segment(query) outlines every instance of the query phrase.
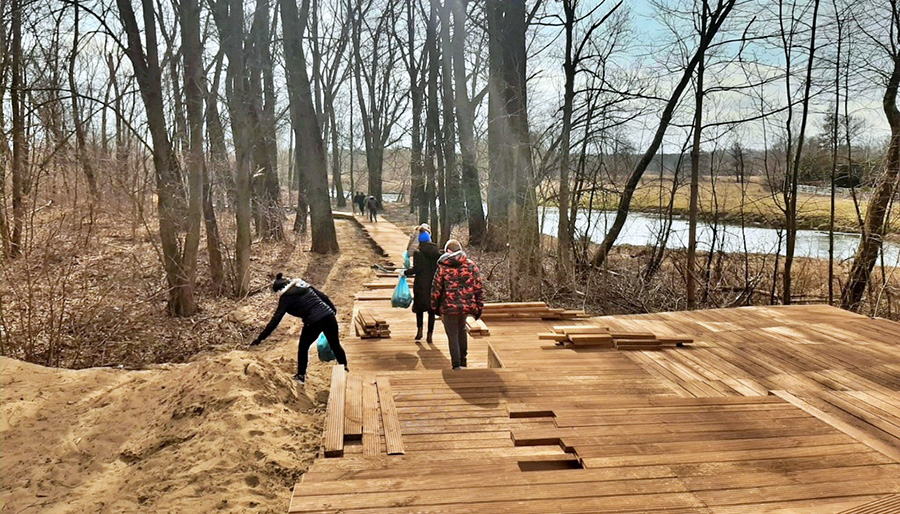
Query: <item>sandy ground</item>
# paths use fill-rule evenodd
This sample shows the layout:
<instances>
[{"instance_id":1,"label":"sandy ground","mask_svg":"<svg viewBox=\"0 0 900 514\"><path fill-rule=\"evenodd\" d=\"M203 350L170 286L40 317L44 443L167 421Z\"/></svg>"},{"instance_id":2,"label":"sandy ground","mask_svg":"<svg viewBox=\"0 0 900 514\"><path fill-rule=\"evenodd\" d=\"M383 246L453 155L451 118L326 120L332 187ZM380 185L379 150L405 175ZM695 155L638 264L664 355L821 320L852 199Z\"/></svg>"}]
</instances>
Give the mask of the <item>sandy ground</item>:
<instances>
[{"instance_id":1,"label":"sandy ground","mask_svg":"<svg viewBox=\"0 0 900 514\"><path fill-rule=\"evenodd\" d=\"M165 364L134 371L105 368L74 370L49 368L0 357L0 513L149 512L283 512L287 510L290 490L320 450L324 409L331 367L312 357L308 383L304 388L290 380L296 366L296 339L303 324L287 317L273 335L258 348L200 355L186 364ZM339 221L338 230L342 251L339 255L311 257L306 275L309 281L324 288L338 306L343 335L347 334L354 292L372 275L373 250L351 222ZM234 319L245 319L258 330L262 316L249 305L233 312Z\"/></svg>"}]
</instances>

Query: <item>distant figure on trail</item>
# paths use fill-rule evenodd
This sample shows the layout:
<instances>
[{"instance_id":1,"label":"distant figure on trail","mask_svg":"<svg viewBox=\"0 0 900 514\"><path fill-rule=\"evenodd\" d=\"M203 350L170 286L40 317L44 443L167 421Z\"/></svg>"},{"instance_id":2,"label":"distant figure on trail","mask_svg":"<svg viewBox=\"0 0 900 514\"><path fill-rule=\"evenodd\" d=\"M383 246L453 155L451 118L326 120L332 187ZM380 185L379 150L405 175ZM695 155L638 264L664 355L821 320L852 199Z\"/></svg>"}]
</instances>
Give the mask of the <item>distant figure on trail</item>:
<instances>
[{"instance_id":1,"label":"distant figure on trail","mask_svg":"<svg viewBox=\"0 0 900 514\"><path fill-rule=\"evenodd\" d=\"M278 273L271 288L279 297L277 308L271 320L260 334L250 345L256 346L266 339L279 324L286 313L302 319L303 325L298 344L298 361L297 374L292 378L304 383L308 363L308 349L316 341L320 334L324 333L330 347L338 362L348 370L346 355L340 344L338 323L336 319L336 308L328 296L301 279L289 279Z\"/></svg>"},{"instance_id":2,"label":"distant figure on trail","mask_svg":"<svg viewBox=\"0 0 900 514\"><path fill-rule=\"evenodd\" d=\"M430 227L427 223L423 223L416 227L411 235L407 250L407 251L411 258L419 246L420 241L420 237L421 233L425 232L431 235L431 231Z\"/></svg>"},{"instance_id":3,"label":"distant figure on trail","mask_svg":"<svg viewBox=\"0 0 900 514\"><path fill-rule=\"evenodd\" d=\"M366 195L358 191L353 196L353 204L354 210L359 210L359 214L366 214Z\"/></svg>"},{"instance_id":4,"label":"distant figure on trail","mask_svg":"<svg viewBox=\"0 0 900 514\"><path fill-rule=\"evenodd\" d=\"M433 343L433 335L435 320L435 312L432 307L431 297L432 291L432 284L442 252L436 244L432 242L430 232L426 230L418 231L417 247L412 256L413 264L412 268L405 271L404 275L408 277L412 276L416 277L413 287L413 304L412 309L416 315L417 331L415 341L421 341L423 333L423 323L424 313L428 313L427 343Z\"/></svg>"},{"instance_id":5,"label":"distant figure on trail","mask_svg":"<svg viewBox=\"0 0 900 514\"><path fill-rule=\"evenodd\" d=\"M466 255L458 241L452 238L445 245L443 254L438 261L438 268L432 283L431 304L432 310L441 317L448 339L453 369L467 368L467 343L466 320L467 315L472 315L476 320L481 317L484 304L482 282L479 270L475 262Z\"/></svg>"},{"instance_id":6,"label":"distant figure on trail","mask_svg":"<svg viewBox=\"0 0 900 514\"><path fill-rule=\"evenodd\" d=\"M368 212L369 220L373 222L377 222L377 218L376 216L378 208L378 200L373 196L369 196L366 200L365 205Z\"/></svg>"}]
</instances>

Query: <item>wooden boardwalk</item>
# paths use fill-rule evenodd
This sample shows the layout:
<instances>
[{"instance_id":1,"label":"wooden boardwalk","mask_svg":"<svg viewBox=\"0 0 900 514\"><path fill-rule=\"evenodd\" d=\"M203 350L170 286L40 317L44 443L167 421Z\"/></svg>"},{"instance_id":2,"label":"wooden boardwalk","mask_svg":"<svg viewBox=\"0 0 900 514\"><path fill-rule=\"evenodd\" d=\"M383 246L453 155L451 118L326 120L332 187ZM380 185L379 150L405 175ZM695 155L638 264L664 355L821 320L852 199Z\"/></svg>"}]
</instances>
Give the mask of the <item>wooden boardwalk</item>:
<instances>
[{"instance_id":1,"label":"wooden boardwalk","mask_svg":"<svg viewBox=\"0 0 900 514\"><path fill-rule=\"evenodd\" d=\"M439 321L434 344L414 343L415 319L409 310L391 309L389 297L397 278L383 277L361 287L356 307L390 324L390 339L344 338L352 373L335 368L322 455L294 488L289 512L432 513L658 512L675 513L900 513L900 324L861 316L825 306L763 307L605 317L569 322L522 319L486 321L491 335L470 338L469 369L451 371L446 341ZM624 350L586 346L560 346L537 337L558 325L608 326L611 332L643 332L694 339L692 345L654 350ZM390 263L400 264L409 237L388 222L362 224Z\"/></svg>"}]
</instances>

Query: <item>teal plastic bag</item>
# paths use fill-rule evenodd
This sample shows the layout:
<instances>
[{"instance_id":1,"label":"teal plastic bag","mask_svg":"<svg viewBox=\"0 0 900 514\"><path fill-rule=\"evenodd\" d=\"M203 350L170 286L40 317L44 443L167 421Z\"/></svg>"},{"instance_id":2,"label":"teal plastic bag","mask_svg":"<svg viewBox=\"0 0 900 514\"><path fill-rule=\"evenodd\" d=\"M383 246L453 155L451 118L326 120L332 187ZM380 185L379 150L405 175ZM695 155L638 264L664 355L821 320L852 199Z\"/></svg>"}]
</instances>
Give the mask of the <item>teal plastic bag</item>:
<instances>
[{"instance_id":1,"label":"teal plastic bag","mask_svg":"<svg viewBox=\"0 0 900 514\"><path fill-rule=\"evenodd\" d=\"M321 362L328 362L332 361L336 359L324 333L321 333L318 338L316 344L318 356Z\"/></svg>"},{"instance_id":2,"label":"teal plastic bag","mask_svg":"<svg viewBox=\"0 0 900 514\"><path fill-rule=\"evenodd\" d=\"M403 252L403 266L406 270L411 268L410 257L408 251Z\"/></svg>"},{"instance_id":3,"label":"teal plastic bag","mask_svg":"<svg viewBox=\"0 0 900 514\"><path fill-rule=\"evenodd\" d=\"M405 276L400 276L398 284L395 289L391 301L392 307L399 308L407 308L412 304L413 298Z\"/></svg>"}]
</instances>

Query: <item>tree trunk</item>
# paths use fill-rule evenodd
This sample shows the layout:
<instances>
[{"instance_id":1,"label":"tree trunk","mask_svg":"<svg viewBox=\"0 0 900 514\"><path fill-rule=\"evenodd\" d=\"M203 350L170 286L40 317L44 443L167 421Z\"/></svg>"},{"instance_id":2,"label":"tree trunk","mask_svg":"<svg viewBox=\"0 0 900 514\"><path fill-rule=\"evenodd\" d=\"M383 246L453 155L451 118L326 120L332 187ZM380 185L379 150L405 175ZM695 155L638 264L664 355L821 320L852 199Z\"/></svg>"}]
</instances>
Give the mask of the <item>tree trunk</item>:
<instances>
[{"instance_id":1,"label":"tree trunk","mask_svg":"<svg viewBox=\"0 0 900 514\"><path fill-rule=\"evenodd\" d=\"M202 56L203 48L200 37L200 6L198 0L180 0L180 14L182 29L182 54L184 62L184 89L187 117L188 141L188 152L185 160L188 170L188 216L187 233L185 238L183 262L185 281L192 289L196 280L197 258L200 238L203 183L205 164L203 144L203 105L204 101Z\"/></svg>"},{"instance_id":2,"label":"tree trunk","mask_svg":"<svg viewBox=\"0 0 900 514\"><path fill-rule=\"evenodd\" d=\"M11 74L11 87L10 92L12 111L12 136L13 140L12 163L12 200L13 224L9 245L4 248L10 258L18 257L22 252L22 240L24 216L24 195L28 148L25 136L25 116L23 88L24 67L22 61L22 41L21 29L23 4L21 0L11 0L11 50L12 55Z\"/></svg>"},{"instance_id":3,"label":"tree trunk","mask_svg":"<svg viewBox=\"0 0 900 514\"><path fill-rule=\"evenodd\" d=\"M815 0L814 5L806 76L804 94L802 102L802 110L800 130L798 141L790 176L790 198L787 206L786 227L786 252L784 266L782 300L785 305L791 304L792 284L792 266L795 252L797 228L797 196L801 159L809 110L809 102L815 51L815 43L819 0Z\"/></svg>"},{"instance_id":4,"label":"tree trunk","mask_svg":"<svg viewBox=\"0 0 900 514\"><path fill-rule=\"evenodd\" d=\"M457 119L462 163L462 183L464 188L469 234L469 245L482 245L485 236L486 225L477 165L477 149L474 131L475 116L473 104L469 97L467 89L465 60L466 10L467 0L449 0L452 6L454 27L452 46Z\"/></svg>"},{"instance_id":5,"label":"tree trunk","mask_svg":"<svg viewBox=\"0 0 900 514\"><path fill-rule=\"evenodd\" d=\"M697 65L697 75L695 97L695 110L691 156L691 166L689 220L689 234L685 275L686 281L687 308L691 310L696 308L696 264L697 228L699 205L699 164L701 147L703 100L704 94L703 83L705 68L705 50L700 55ZM705 10L701 16L701 38L706 30L707 16Z\"/></svg>"},{"instance_id":6,"label":"tree trunk","mask_svg":"<svg viewBox=\"0 0 900 514\"><path fill-rule=\"evenodd\" d=\"M250 105L251 99L247 93L246 83L247 79L244 60L244 40L242 3L238 0L217 0L212 6L220 37L220 42L229 61L226 76L226 88L235 152L235 206L236 226L235 275L234 293L241 298L249 293L251 233L251 162Z\"/></svg>"},{"instance_id":7,"label":"tree trunk","mask_svg":"<svg viewBox=\"0 0 900 514\"><path fill-rule=\"evenodd\" d=\"M142 0L143 19L146 35L146 53L142 46L139 29L129 0L117 0L118 11L128 39L127 54L132 64L146 110L147 120L153 146L153 160L156 173L157 197L159 216L159 229L168 286L168 313L178 316L190 316L196 312L196 304L193 295L193 285L188 278L178 236L182 224L187 217L183 207L183 193L181 171L170 142L163 107L163 96L161 84L161 75L157 53L155 17L151 0ZM199 216L199 212L191 208L190 213Z\"/></svg>"},{"instance_id":8,"label":"tree trunk","mask_svg":"<svg viewBox=\"0 0 900 514\"><path fill-rule=\"evenodd\" d=\"M86 136L79 106L78 88L75 78L76 59L78 54L79 34L79 17L80 9L77 2L73 4L74 12L73 46L69 61L68 74L68 79L71 92L72 114L76 140L76 155L86 177L90 194L93 199L99 199L99 192L92 162L86 151Z\"/></svg>"},{"instance_id":9,"label":"tree trunk","mask_svg":"<svg viewBox=\"0 0 900 514\"><path fill-rule=\"evenodd\" d=\"M570 183L570 164L572 120L575 95L574 91L576 70L573 56L575 13L575 1L567 0L563 2L564 15L565 51L563 70L565 79L562 114L562 125L560 139L559 182L558 207L557 248L557 282L564 283L572 279L573 267L573 246L571 224L569 219Z\"/></svg>"},{"instance_id":10,"label":"tree trunk","mask_svg":"<svg viewBox=\"0 0 900 514\"><path fill-rule=\"evenodd\" d=\"M306 179L309 202L312 237L311 251L315 253L333 253L339 251L328 191L328 172L322 136L313 102L312 94L302 42L303 30L309 11L309 0L304 0L299 14L294 0L280 0L286 60L288 86L291 93L288 97L294 105L299 123L294 128L298 149L298 162L301 158L306 163L304 174Z\"/></svg>"},{"instance_id":11,"label":"tree trunk","mask_svg":"<svg viewBox=\"0 0 900 514\"><path fill-rule=\"evenodd\" d=\"M336 204L338 208L342 208L346 207L346 200L342 182L342 173L341 148L339 144L339 134L337 129L336 118L334 107L334 99L332 98L325 103L331 122L332 127L331 132L331 144L332 182L334 186L336 197Z\"/></svg>"},{"instance_id":12,"label":"tree trunk","mask_svg":"<svg viewBox=\"0 0 900 514\"><path fill-rule=\"evenodd\" d=\"M489 173L488 198L488 219L486 245L489 249L499 250L505 247L508 242L510 217L510 210L514 202L512 167L508 146L511 139L507 107L507 86L503 73L506 64L505 49L508 27L505 18L505 0L486 0L485 5L489 37L489 66L488 131Z\"/></svg>"},{"instance_id":13,"label":"tree trunk","mask_svg":"<svg viewBox=\"0 0 900 514\"><path fill-rule=\"evenodd\" d=\"M841 303L842 308L856 311L860 309L863 296L870 280L870 276L882 247L885 229L885 219L889 203L894 194L900 168L900 110L897 105L898 89L900 85L900 52L893 55L893 69L887 84L887 88L883 97L883 108L891 130L891 137L882 174L868 204L862 236L854 258L847 285L844 290Z\"/></svg>"},{"instance_id":14,"label":"tree trunk","mask_svg":"<svg viewBox=\"0 0 900 514\"><path fill-rule=\"evenodd\" d=\"M437 43L437 17L436 6L432 3L429 17L426 26L425 52L427 52L428 58L427 93L425 147L425 199L427 208L430 213L429 221L435 231L440 229L440 221L436 207L436 191L437 171L435 167L439 129L438 90L437 86L439 65Z\"/></svg>"}]
</instances>

